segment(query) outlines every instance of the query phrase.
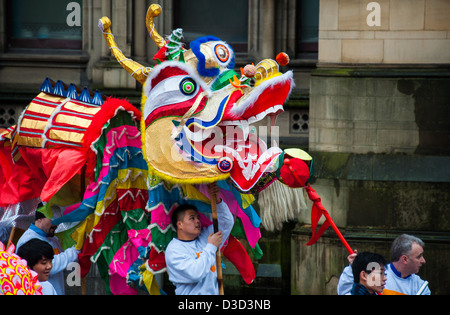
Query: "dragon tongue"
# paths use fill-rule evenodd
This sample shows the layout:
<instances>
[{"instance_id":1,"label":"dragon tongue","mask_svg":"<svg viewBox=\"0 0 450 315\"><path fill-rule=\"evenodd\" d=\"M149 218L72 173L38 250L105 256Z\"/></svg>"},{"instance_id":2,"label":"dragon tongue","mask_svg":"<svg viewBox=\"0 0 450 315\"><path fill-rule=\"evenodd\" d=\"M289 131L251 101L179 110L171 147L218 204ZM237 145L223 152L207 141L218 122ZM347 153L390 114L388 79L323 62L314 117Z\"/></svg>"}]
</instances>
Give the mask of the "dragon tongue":
<instances>
[{"instance_id":1,"label":"dragon tongue","mask_svg":"<svg viewBox=\"0 0 450 315\"><path fill-rule=\"evenodd\" d=\"M275 126L276 124L277 119L277 115L271 115L270 120L270 122L271 128Z\"/></svg>"}]
</instances>

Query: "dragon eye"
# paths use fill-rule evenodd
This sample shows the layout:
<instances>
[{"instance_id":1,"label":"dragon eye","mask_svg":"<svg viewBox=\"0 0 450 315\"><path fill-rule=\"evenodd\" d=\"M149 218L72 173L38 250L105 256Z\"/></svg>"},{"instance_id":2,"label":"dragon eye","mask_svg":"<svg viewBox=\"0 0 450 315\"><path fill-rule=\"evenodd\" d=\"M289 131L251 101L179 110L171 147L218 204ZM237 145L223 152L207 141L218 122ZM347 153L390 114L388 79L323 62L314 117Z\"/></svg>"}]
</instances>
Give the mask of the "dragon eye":
<instances>
[{"instance_id":1,"label":"dragon eye","mask_svg":"<svg viewBox=\"0 0 450 315\"><path fill-rule=\"evenodd\" d=\"M222 45L223 44L219 44L215 46L215 53L217 57L220 61L224 63L228 61L230 57L230 55L229 51L226 46Z\"/></svg>"},{"instance_id":2,"label":"dragon eye","mask_svg":"<svg viewBox=\"0 0 450 315\"><path fill-rule=\"evenodd\" d=\"M187 95L191 95L196 92L197 86L197 85L195 81L190 78L186 78L182 80L180 84L180 89L183 94Z\"/></svg>"}]
</instances>

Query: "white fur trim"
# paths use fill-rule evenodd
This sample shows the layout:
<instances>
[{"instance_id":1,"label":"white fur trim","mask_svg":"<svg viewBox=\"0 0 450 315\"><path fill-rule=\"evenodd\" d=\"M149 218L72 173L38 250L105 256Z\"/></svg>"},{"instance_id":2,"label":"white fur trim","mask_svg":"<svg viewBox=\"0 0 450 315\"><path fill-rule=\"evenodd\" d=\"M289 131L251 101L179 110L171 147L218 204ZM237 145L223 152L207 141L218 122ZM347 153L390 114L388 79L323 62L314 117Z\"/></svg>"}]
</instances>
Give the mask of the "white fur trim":
<instances>
[{"instance_id":1,"label":"white fur trim","mask_svg":"<svg viewBox=\"0 0 450 315\"><path fill-rule=\"evenodd\" d=\"M266 81L262 83L258 86L251 92L251 96L243 103L238 106L231 109L231 112L241 117L247 110L253 106L259 97L263 92L269 88L281 83L288 81L290 81L291 85L290 90L288 96L290 95L295 85L293 78L293 73L294 72L290 71L282 75ZM281 104L275 104L278 105L283 105Z\"/></svg>"}]
</instances>

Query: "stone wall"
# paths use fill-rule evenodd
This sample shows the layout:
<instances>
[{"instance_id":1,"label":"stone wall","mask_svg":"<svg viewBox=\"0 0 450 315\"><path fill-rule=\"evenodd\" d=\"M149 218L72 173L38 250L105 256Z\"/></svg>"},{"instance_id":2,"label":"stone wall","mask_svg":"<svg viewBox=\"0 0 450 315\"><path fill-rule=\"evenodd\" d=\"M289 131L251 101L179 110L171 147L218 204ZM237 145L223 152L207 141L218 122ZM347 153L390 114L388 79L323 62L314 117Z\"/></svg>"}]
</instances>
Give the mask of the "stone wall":
<instances>
[{"instance_id":1,"label":"stone wall","mask_svg":"<svg viewBox=\"0 0 450 315\"><path fill-rule=\"evenodd\" d=\"M360 0L321 0L319 44L319 63L347 63L396 64L437 64L450 62L450 2L445 0L384 0L378 1ZM368 7L369 3L377 2L378 7ZM377 16L379 16L379 24L373 24Z\"/></svg>"},{"instance_id":2,"label":"stone wall","mask_svg":"<svg viewBox=\"0 0 450 315\"><path fill-rule=\"evenodd\" d=\"M448 119L450 112L448 104L450 99L449 80L450 71L446 69L418 69L413 71L402 69L322 69L314 73L311 79L311 103L315 103L310 109L310 151L319 151L390 154L404 153L409 154L428 154L441 155L450 153L450 127Z\"/></svg>"}]
</instances>

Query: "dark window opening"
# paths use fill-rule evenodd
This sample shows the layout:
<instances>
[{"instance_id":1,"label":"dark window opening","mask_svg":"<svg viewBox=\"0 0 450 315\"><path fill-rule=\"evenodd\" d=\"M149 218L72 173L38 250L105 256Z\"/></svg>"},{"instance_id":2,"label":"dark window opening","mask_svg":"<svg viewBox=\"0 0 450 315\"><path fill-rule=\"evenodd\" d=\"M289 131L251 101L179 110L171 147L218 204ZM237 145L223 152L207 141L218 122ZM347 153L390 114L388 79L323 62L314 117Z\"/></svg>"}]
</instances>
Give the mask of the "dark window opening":
<instances>
[{"instance_id":1,"label":"dark window opening","mask_svg":"<svg viewBox=\"0 0 450 315\"><path fill-rule=\"evenodd\" d=\"M298 0L297 3L296 17L297 25L296 29L297 33L296 40L297 51L299 55L310 55L317 54L318 50L319 24L319 8L320 0Z\"/></svg>"},{"instance_id":2,"label":"dark window opening","mask_svg":"<svg viewBox=\"0 0 450 315\"><path fill-rule=\"evenodd\" d=\"M82 0L73 1L35 0L11 0L7 2L7 36L9 49L21 48L34 49L67 49L82 50L82 29L81 25L82 17Z\"/></svg>"}]
</instances>

